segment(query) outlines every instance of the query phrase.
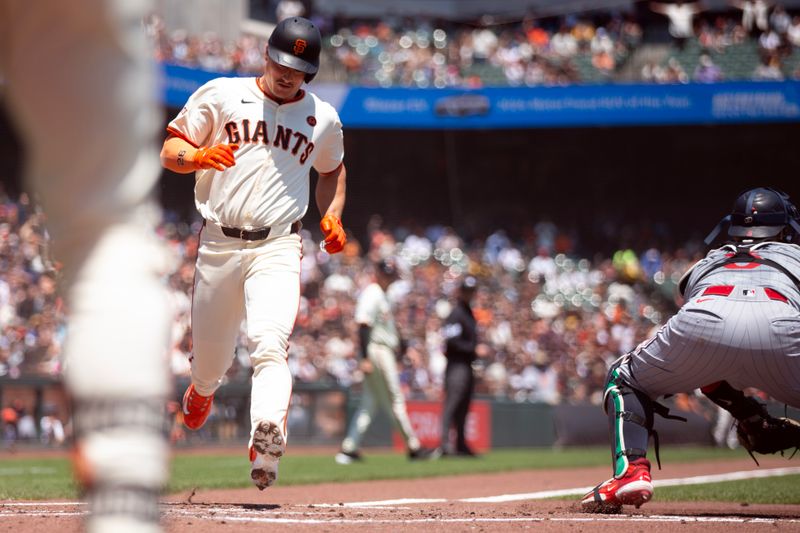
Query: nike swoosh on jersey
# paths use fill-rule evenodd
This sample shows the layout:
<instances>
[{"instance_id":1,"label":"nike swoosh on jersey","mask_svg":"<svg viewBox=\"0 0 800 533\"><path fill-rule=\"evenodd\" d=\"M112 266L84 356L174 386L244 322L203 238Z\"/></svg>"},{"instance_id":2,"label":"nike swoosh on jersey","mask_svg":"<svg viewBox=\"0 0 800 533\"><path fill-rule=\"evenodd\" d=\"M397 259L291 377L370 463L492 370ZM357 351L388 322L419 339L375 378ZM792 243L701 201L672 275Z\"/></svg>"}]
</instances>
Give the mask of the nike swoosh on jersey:
<instances>
[{"instance_id":1,"label":"nike swoosh on jersey","mask_svg":"<svg viewBox=\"0 0 800 533\"><path fill-rule=\"evenodd\" d=\"M241 99L241 103L244 104L250 104L255 103L255 101L251 101L243 99Z\"/></svg>"}]
</instances>

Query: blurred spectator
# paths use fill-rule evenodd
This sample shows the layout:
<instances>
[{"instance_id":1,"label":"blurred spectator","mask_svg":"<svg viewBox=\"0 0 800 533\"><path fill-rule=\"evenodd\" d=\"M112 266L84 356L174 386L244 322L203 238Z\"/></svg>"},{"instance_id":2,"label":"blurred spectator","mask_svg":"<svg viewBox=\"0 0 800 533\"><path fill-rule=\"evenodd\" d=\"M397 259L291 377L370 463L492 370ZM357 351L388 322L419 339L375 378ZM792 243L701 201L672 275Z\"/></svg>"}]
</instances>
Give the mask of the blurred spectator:
<instances>
[{"instance_id":1,"label":"blurred spectator","mask_svg":"<svg viewBox=\"0 0 800 533\"><path fill-rule=\"evenodd\" d=\"M613 56L609 52L603 51L594 55L592 59L592 65L599 71L608 77L614 71L616 64Z\"/></svg>"},{"instance_id":2,"label":"blurred spectator","mask_svg":"<svg viewBox=\"0 0 800 533\"><path fill-rule=\"evenodd\" d=\"M788 33L792 20L791 18L782 5L779 4L774 7L769 19L771 28L780 36L784 36Z\"/></svg>"},{"instance_id":3,"label":"blurred spectator","mask_svg":"<svg viewBox=\"0 0 800 533\"><path fill-rule=\"evenodd\" d=\"M753 3L755 26L759 32L766 32L769 28L769 21L768 16L770 7L770 3L765 0L754 0Z\"/></svg>"},{"instance_id":4,"label":"blurred spectator","mask_svg":"<svg viewBox=\"0 0 800 533\"><path fill-rule=\"evenodd\" d=\"M716 65L708 54L704 54L700 56L698 65L695 69L693 76L694 81L702 83L712 83L722 81L723 77L721 69Z\"/></svg>"},{"instance_id":5,"label":"blurred spectator","mask_svg":"<svg viewBox=\"0 0 800 533\"><path fill-rule=\"evenodd\" d=\"M304 16L305 12L305 8L302 1L298 0L280 0L276 7L276 22L280 22L287 18Z\"/></svg>"},{"instance_id":6,"label":"blurred spectator","mask_svg":"<svg viewBox=\"0 0 800 533\"><path fill-rule=\"evenodd\" d=\"M792 18L792 22L787 32L787 37L790 44L796 47L800 47L800 16L796 16Z\"/></svg>"},{"instance_id":7,"label":"blurred spectator","mask_svg":"<svg viewBox=\"0 0 800 533\"><path fill-rule=\"evenodd\" d=\"M775 30L769 29L761 34L758 40L760 47L764 50L769 53L777 51L781 44L781 38Z\"/></svg>"},{"instance_id":8,"label":"blurred spectator","mask_svg":"<svg viewBox=\"0 0 800 533\"><path fill-rule=\"evenodd\" d=\"M3 442L5 448L13 448L16 443L18 435L17 430L17 426L19 419L19 413L16 407L12 404L2 408L1 414L3 427Z\"/></svg>"},{"instance_id":9,"label":"blurred spectator","mask_svg":"<svg viewBox=\"0 0 800 533\"><path fill-rule=\"evenodd\" d=\"M704 10L699 2L694 2L686 3L682 0L676 0L675 4L668 4L656 2L651 2L650 6L653 11L665 15L669 20L669 32L678 48L682 51L688 39L694 37L694 16Z\"/></svg>"},{"instance_id":10,"label":"blurred spectator","mask_svg":"<svg viewBox=\"0 0 800 533\"><path fill-rule=\"evenodd\" d=\"M668 61L665 71L664 80L665 83L687 83L689 80L688 76L677 58L671 57Z\"/></svg>"},{"instance_id":11,"label":"blurred spectator","mask_svg":"<svg viewBox=\"0 0 800 533\"><path fill-rule=\"evenodd\" d=\"M51 405L44 406L44 413L39 423L40 433L40 439L42 443L46 445L61 446L65 441L66 437L64 428L62 422L56 415L55 407Z\"/></svg>"},{"instance_id":12,"label":"blurred spectator","mask_svg":"<svg viewBox=\"0 0 800 533\"><path fill-rule=\"evenodd\" d=\"M779 57L775 54L770 54L756 68L753 74L753 79L757 81L781 81L785 78L781 68Z\"/></svg>"},{"instance_id":13,"label":"blurred spectator","mask_svg":"<svg viewBox=\"0 0 800 533\"><path fill-rule=\"evenodd\" d=\"M742 10L742 14L741 25L750 36L757 36L768 29L769 25L769 3L763 0L732 0L730 4Z\"/></svg>"},{"instance_id":14,"label":"blurred spectator","mask_svg":"<svg viewBox=\"0 0 800 533\"><path fill-rule=\"evenodd\" d=\"M573 34L571 33L566 25L562 25L558 32L553 36L550 42L550 46L553 53L559 56L566 57L571 57L578 53L578 42Z\"/></svg>"},{"instance_id":15,"label":"blurred spectator","mask_svg":"<svg viewBox=\"0 0 800 533\"><path fill-rule=\"evenodd\" d=\"M496 85L527 86L552 85L621 79L625 74L624 65L642 43L643 28L632 15L621 17L615 14L593 13L585 15L540 20L526 19L519 23L479 26L420 18L412 21L396 17L368 20L338 18L325 23L332 29L325 33L323 52L328 55L331 67L318 80L345 82L356 85L387 87L476 87ZM737 3L743 11L741 23L728 12L718 11L697 21L695 40L695 18L704 9L699 2L653 3L653 9L668 16L678 52L690 41L695 42L710 56L725 53L730 46L748 45L746 27L754 28L754 38L764 34L762 48L788 56L794 46L800 46L800 17L792 19L782 6L776 6L768 18L769 4L760 0ZM161 62L240 75L258 74L263 67L265 39L245 33L234 41L225 42L213 33L192 35L183 30L168 31L159 16L154 15L145 20L145 30L155 44L157 57ZM665 61L643 65L639 78L643 81L661 83L686 82L688 78ZM286 2L287 13L302 7L302 2ZM721 72L722 79L741 76L741 68L734 73Z\"/></svg>"},{"instance_id":16,"label":"blurred spectator","mask_svg":"<svg viewBox=\"0 0 800 533\"><path fill-rule=\"evenodd\" d=\"M755 8L753 0L732 0L730 4L738 8L742 11L742 15L741 24L748 34L753 35L755 26Z\"/></svg>"},{"instance_id":17,"label":"blurred spectator","mask_svg":"<svg viewBox=\"0 0 800 533\"><path fill-rule=\"evenodd\" d=\"M17 432L17 436L18 440L29 441L36 439L37 435L37 431L36 422L34 418L27 408L23 407L18 409Z\"/></svg>"}]
</instances>

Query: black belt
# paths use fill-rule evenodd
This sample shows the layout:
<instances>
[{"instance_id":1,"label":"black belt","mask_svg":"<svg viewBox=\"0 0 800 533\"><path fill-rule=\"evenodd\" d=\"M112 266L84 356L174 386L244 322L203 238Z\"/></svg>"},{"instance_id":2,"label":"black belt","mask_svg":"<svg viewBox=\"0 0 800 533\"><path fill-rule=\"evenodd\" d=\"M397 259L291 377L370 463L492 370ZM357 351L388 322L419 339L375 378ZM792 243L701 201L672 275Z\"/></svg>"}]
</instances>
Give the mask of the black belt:
<instances>
[{"instance_id":1,"label":"black belt","mask_svg":"<svg viewBox=\"0 0 800 533\"><path fill-rule=\"evenodd\" d=\"M238 238L243 240L252 241L264 240L268 238L272 228L271 227L267 227L255 230L250 230L220 226L221 229L224 235L233 238ZM301 221L296 221L291 224L290 230L290 234L298 233L302 226Z\"/></svg>"}]
</instances>

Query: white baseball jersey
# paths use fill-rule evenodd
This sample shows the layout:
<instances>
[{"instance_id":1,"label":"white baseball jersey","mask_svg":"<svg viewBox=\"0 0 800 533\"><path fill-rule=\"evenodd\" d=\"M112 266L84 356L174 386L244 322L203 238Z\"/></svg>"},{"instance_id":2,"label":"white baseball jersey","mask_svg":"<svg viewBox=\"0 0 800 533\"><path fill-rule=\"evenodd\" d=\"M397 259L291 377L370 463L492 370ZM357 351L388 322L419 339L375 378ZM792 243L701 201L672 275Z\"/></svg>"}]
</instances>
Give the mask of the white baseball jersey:
<instances>
[{"instance_id":1,"label":"white baseball jersey","mask_svg":"<svg viewBox=\"0 0 800 533\"><path fill-rule=\"evenodd\" d=\"M221 172L212 168L196 172L195 198L197 209L205 219L223 226L247 229L254 229L292 223L302 218L307 210L309 194L309 171L312 166L321 173L333 172L342 163L344 155L342 125L335 109L311 93L303 91L293 100L280 104L261 90L257 78L218 78L205 84L192 95L186 105L168 127L169 132L197 147L226 143L238 143L239 149L235 153L236 165Z\"/></svg>"},{"instance_id":2,"label":"white baseball jersey","mask_svg":"<svg viewBox=\"0 0 800 533\"><path fill-rule=\"evenodd\" d=\"M698 11L696 6L687 4L681 5L670 4L665 7L664 14L668 17L670 22L669 27L670 34L675 37L689 37L693 36L693 17Z\"/></svg>"},{"instance_id":3,"label":"white baseball jersey","mask_svg":"<svg viewBox=\"0 0 800 533\"><path fill-rule=\"evenodd\" d=\"M355 313L355 319L357 323L371 326L370 342L384 345L392 349L397 349L399 345L399 338L392 313L390 303L385 293L377 283L372 283L363 290L357 301Z\"/></svg>"}]
</instances>

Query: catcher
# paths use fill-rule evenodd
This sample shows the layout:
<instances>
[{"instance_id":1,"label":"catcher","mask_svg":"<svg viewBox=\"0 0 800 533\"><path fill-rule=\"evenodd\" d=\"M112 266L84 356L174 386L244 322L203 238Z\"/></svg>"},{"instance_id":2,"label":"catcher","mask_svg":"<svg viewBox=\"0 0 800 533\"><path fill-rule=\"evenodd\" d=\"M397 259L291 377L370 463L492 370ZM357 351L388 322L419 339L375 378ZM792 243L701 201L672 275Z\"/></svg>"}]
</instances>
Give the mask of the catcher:
<instances>
[{"instance_id":1,"label":"catcher","mask_svg":"<svg viewBox=\"0 0 800 533\"><path fill-rule=\"evenodd\" d=\"M587 510L617 510L624 504L638 507L652 498L653 493L647 449L654 413L669 417L667 410L655 401L658 397L700 388L708 398L731 413L736 420L739 440L750 453L773 453L800 446L800 425L791 419L771 417L762 403L742 393L746 387L758 388L778 401L800 408L800 245L800 215L786 194L776 189L756 188L743 192L735 201L732 212L722 220L705 240L709 246L726 226L730 242L711 251L683 276L678 287L687 302L657 334L614 363L609 372L605 391L604 408L608 416L612 449L613 477L599 485L583 497L581 504ZM657 435L653 435L658 459Z\"/></svg>"}]
</instances>

